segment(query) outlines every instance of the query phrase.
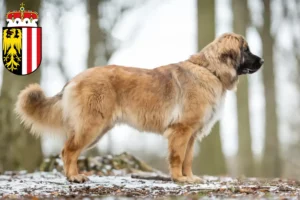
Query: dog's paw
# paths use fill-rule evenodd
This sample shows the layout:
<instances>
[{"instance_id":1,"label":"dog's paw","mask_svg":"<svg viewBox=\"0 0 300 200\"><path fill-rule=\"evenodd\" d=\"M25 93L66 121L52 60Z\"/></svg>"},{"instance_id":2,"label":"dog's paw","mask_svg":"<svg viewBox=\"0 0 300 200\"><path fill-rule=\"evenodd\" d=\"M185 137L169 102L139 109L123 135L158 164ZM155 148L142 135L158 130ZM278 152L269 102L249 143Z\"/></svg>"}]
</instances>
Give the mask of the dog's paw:
<instances>
[{"instance_id":1,"label":"dog's paw","mask_svg":"<svg viewBox=\"0 0 300 200\"><path fill-rule=\"evenodd\" d=\"M186 176L176 177L172 178L174 182L181 183L187 183L191 184L198 183L203 183L203 181L200 177L196 176L192 175L194 176Z\"/></svg>"},{"instance_id":2,"label":"dog's paw","mask_svg":"<svg viewBox=\"0 0 300 200\"><path fill-rule=\"evenodd\" d=\"M67 178L69 182L82 183L83 183L89 180L85 175L81 174L76 174L78 175L74 175Z\"/></svg>"},{"instance_id":3,"label":"dog's paw","mask_svg":"<svg viewBox=\"0 0 300 200\"><path fill-rule=\"evenodd\" d=\"M172 178L174 182L185 183L189 180L188 179L186 176L182 176L178 177L174 177Z\"/></svg>"},{"instance_id":4,"label":"dog's paw","mask_svg":"<svg viewBox=\"0 0 300 200\"><path fill-rule=\"evenodd\" d=\"M188 177L188 182L193 183L203 183L204 182L203 179L202 179L199 177L194 175L192 176L188 176L187 179Z\"/></svg>"}]
</instances>

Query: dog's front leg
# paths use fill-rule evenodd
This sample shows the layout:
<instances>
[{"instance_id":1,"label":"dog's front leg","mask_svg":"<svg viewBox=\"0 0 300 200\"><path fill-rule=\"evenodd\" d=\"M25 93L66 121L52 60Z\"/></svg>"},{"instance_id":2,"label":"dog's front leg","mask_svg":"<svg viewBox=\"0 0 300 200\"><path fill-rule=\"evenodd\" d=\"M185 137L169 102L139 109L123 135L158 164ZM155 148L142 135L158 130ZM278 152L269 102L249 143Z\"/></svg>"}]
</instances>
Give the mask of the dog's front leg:
<instances>
[{"instance_id":1,"label":"dog's front leg","mask_svg":"<svg viewBox=\"0 0 300 200\"><path fill-rule=\"evenodd\" d=\"M168 142L169 158L170 171L172 179L175 181L180 182L188 182L190 181L188 177L182 175L182 169L185 156L188 143L193 133L193 131L190 127L182 125L183 124L175 124L170 127L167 131Z\"/></svg>"},{"instance_id":2,"label":"dog's front leg","mask_svg":"<svg viewBox=\"0 0 300 200\"><path fill-rule=\"evenodd\" d=\"M192 168L193 155L194 145L196 137L195 135L192 135L188 143L186 151L185 158L183 164L182 172L184 176L187 176L189 180L189 182L201 182L201 178L197 177L198 176L193 175Z\"/></svg>"}]
</instances>

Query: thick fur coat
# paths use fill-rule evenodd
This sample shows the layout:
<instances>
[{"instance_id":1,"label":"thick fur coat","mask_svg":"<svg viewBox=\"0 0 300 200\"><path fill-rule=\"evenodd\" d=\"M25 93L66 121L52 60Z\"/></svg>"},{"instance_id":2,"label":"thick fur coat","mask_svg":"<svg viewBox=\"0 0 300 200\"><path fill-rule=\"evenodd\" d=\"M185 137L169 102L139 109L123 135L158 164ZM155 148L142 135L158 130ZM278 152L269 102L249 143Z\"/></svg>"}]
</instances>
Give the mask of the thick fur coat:
<instances>
[{"instance_id":1,"label":"thick fur coat","mask_svg":"<svg viewBox=\"0 0 300 200\"><path fill-rule=\"evenodd\" d=\"M246 54L247 43L242 36L232 33L221 36L208 45L200 52L181 62L150 69L145 69L112 65L108 66L90 68L79 74L66 84L62 91L53 97L46 97L43 91L38 84L33 84L21 91L16 106L16 111L24 124L31 129L33 134L41 134L47 131L67 136L62 155L66 175L69 181L82 182L88 179L84 175L78 174L77 165L77 160L82 150L92 147L103 135L117 123L125 123L139 130L153 132L164 135L168 140L170 174L174 181L185 182L196 182L201 180L192 173L193 146L196 136L202 137L209 134L211 128L218 119L219 113L227 90L236 89L239 75L253 72L259 69L263 61L258 57L250 53Z\"/></svg>"}]
</instances>

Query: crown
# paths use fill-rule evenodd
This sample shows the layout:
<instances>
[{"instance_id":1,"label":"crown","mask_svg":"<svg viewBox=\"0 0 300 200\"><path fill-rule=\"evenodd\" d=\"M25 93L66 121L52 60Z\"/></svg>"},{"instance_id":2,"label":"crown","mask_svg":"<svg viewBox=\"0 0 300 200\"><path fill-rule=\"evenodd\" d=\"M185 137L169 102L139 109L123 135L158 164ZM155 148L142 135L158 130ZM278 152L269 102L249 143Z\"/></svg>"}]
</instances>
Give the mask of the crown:
<instances>
[{"instance_id":1,"label":"crown","mask_svg":"<svg viewBox=\"0 0 300 200\"><path fill-rule=\"evenodd\" d=\"M21 4L20 5L20 10L16 11L9 11L6 16L7 26L8 27L37 27L38 17L38 13L34 11L26 10L25 9L25 4L23 3Z\"/></svg>"}]
</instances>

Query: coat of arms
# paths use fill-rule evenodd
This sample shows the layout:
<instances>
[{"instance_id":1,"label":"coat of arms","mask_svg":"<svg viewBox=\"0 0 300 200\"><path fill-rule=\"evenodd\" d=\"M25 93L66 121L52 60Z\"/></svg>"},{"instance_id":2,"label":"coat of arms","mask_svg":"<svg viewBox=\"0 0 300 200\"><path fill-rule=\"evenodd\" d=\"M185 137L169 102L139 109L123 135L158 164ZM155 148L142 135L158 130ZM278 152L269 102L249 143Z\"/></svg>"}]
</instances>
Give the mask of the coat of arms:
<instances>
[{"instance_id":1,"label":"coat of arms","mask_svg":"<svg viewBox=\"0 0 300 200\"><path fill-rule=\"evenodd\" d=\"M38 13L34 11L26 10L23 3L22 3L19 11L9 11L6 16L7 27L3 27L2 35L3 41L2 45L3 55L3 62L6 69L13 73L17 75L26 75L30 74L36 70L40 66L42 58L42 28L38 26Z\"/></svg>"}]
</instances>

